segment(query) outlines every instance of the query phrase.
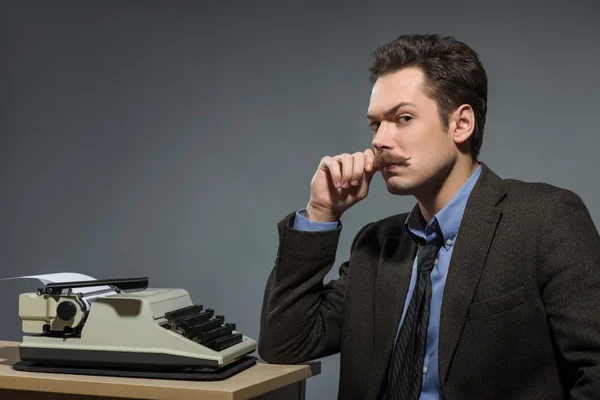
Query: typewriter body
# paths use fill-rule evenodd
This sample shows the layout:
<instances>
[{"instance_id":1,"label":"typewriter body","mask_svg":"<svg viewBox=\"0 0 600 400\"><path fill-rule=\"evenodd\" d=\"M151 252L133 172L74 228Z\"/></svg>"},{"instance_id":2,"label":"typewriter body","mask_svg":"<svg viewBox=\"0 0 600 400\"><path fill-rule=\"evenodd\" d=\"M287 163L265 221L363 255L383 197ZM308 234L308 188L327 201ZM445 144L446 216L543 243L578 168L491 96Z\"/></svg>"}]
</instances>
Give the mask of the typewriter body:
<instances>
[{"instance_id":1,"label":"typewriter body","mask_svg":"<svg viewBox=\"0 0 600 400\"><path fill-rule=\"evenodd\" d=\"M34 293L22 293L19 298L19 314L25 335L19 347L21 360L46 365L67 365L71 366L147 370L180 370L193 368L222 369L256 350L256 341L236 331L234 324L227 323L223 315L215 315L215 311L193 303L187 291L182 289L147 288L148 278L126 279L56 283L50 284ZM77 288L106 285L114 289L114 293L87 301Z\"/></svg>"}]
</instances>

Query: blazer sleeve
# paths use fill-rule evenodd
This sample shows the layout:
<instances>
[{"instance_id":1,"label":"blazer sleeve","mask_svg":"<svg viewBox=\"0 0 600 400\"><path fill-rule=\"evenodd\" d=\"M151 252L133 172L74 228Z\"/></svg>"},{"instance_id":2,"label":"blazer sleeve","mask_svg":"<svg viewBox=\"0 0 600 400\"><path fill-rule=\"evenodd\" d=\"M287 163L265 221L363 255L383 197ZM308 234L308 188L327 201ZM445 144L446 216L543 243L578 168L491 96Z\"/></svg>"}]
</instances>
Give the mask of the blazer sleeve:
<instances>
[{"instance_id":1,"label":"blazer sleeve","mask_svg":"<svg viewBox=\"0 0 600 400\"><path fill-rule=\"evenodd\" d=\"M542 298L545 306L549 326L555 341L555 346L563 368L561 373L570 383L570 399L597 399L600 392L600 236L585 205L579 196L569 190L560 190L554 194L547 204L545 219L540 237L541 243L538 267L538 276Z\"/></svg>"},{"instance_id":2,"label":"blazer sleeve","mask_svg":"<svg viewBox=\"0 0 600 400\"><path fill-rule=\"evenodd\" d=\"M262 306L258 350L259 356L267 362L293 364L327 356L339 352L343 301L350 260L343 262L339 268L339 278L324 284L324 278L334 265L335 257L342 226L341 222L336 229L324 231L303 231L293 229L294 212L278 223L279 244L276 262L267 280ZM357 239L367 226L361 229L352 242L351 253L354 248Z\"/></svg>"}]
</instances>

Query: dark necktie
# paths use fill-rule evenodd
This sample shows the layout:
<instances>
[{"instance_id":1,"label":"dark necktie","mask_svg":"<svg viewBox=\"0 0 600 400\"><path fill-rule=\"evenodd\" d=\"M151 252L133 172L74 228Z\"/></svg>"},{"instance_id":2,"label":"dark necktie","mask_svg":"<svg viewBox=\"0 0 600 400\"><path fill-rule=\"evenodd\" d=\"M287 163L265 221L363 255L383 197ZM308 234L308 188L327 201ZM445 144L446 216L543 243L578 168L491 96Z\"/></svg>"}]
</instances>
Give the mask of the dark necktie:
<instances>
[{"instance_id":1,"label":"dark necktie","mask_svg":"<svg viewBox=\"0 0 600 400\"><path fill-rule=\"evenodd\" d=\"M391 360L391 368L386 396L386 400L417 400L420 396L423 371L423 363L432 289L430 274L434 266L438 251L442 244L419 246L417 254L417 275L415 287L394 348Z\"/></svg>"}]
</instances>

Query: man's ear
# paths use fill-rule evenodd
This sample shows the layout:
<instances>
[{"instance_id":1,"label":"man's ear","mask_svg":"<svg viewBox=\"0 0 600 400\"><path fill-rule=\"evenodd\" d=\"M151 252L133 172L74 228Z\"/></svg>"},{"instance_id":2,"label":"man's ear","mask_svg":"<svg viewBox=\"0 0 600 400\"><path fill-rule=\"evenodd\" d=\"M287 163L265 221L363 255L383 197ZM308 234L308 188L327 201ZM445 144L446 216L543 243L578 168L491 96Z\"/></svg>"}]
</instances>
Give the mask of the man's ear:
<instances>
[{"instance_id":1,"label":"man's ear","mask_svg":"<svg viewBox=\"0 0 600 400\"><path fill-rule=\"evenodd\" d=\"M463 104L456 109L452 114L450 118L450 133L457 144L465 143L471 136L475 127L475 118L473 110L471 106L467 104Z\"/></svg>"}]
</instances>

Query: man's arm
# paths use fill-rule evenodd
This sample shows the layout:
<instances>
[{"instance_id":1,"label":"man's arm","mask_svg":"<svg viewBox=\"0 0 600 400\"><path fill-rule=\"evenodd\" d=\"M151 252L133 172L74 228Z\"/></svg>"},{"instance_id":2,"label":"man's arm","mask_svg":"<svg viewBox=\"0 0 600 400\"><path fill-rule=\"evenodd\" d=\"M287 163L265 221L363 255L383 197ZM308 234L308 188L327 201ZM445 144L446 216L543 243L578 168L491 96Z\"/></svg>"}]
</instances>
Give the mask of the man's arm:
<instances>
[{"instance_id":1,"label":"man's arm","mask_svg":"<svg viewBox=\"0 0 600 400\"><path fill-rule=\"evenodd\" d=\"M259 354L265 361L273 363L297 363L327 356L338 352L340 347L341 315L349 261L342 263L339 269L339 278L324 284L324 278L333 266L339 238L342 227L341 222L330 225L311 224L303 219L299 221L294 218L303 218L301 213L289 215L278 224L279 234L279 247L275 265L268 279L264 295L258 349ZM356 237L352 244L352 249L356 241Z\"/></svg>"},{"instance_id":2,"label":"man's arm","mask_svg":"<svg viewBox=\"0 0 600 400\"><path fill-rule=\"evenodd\" d=\"M570 393L572 399L596 399L600 392L600 237L588 211L580 197L570 191L562 190L549 199L541 236L540 259L538 277L550 328L553 334L559 355L565 362L560 363L567 366L561 373L574 383Z\"/></svg>"}]
</instances>

